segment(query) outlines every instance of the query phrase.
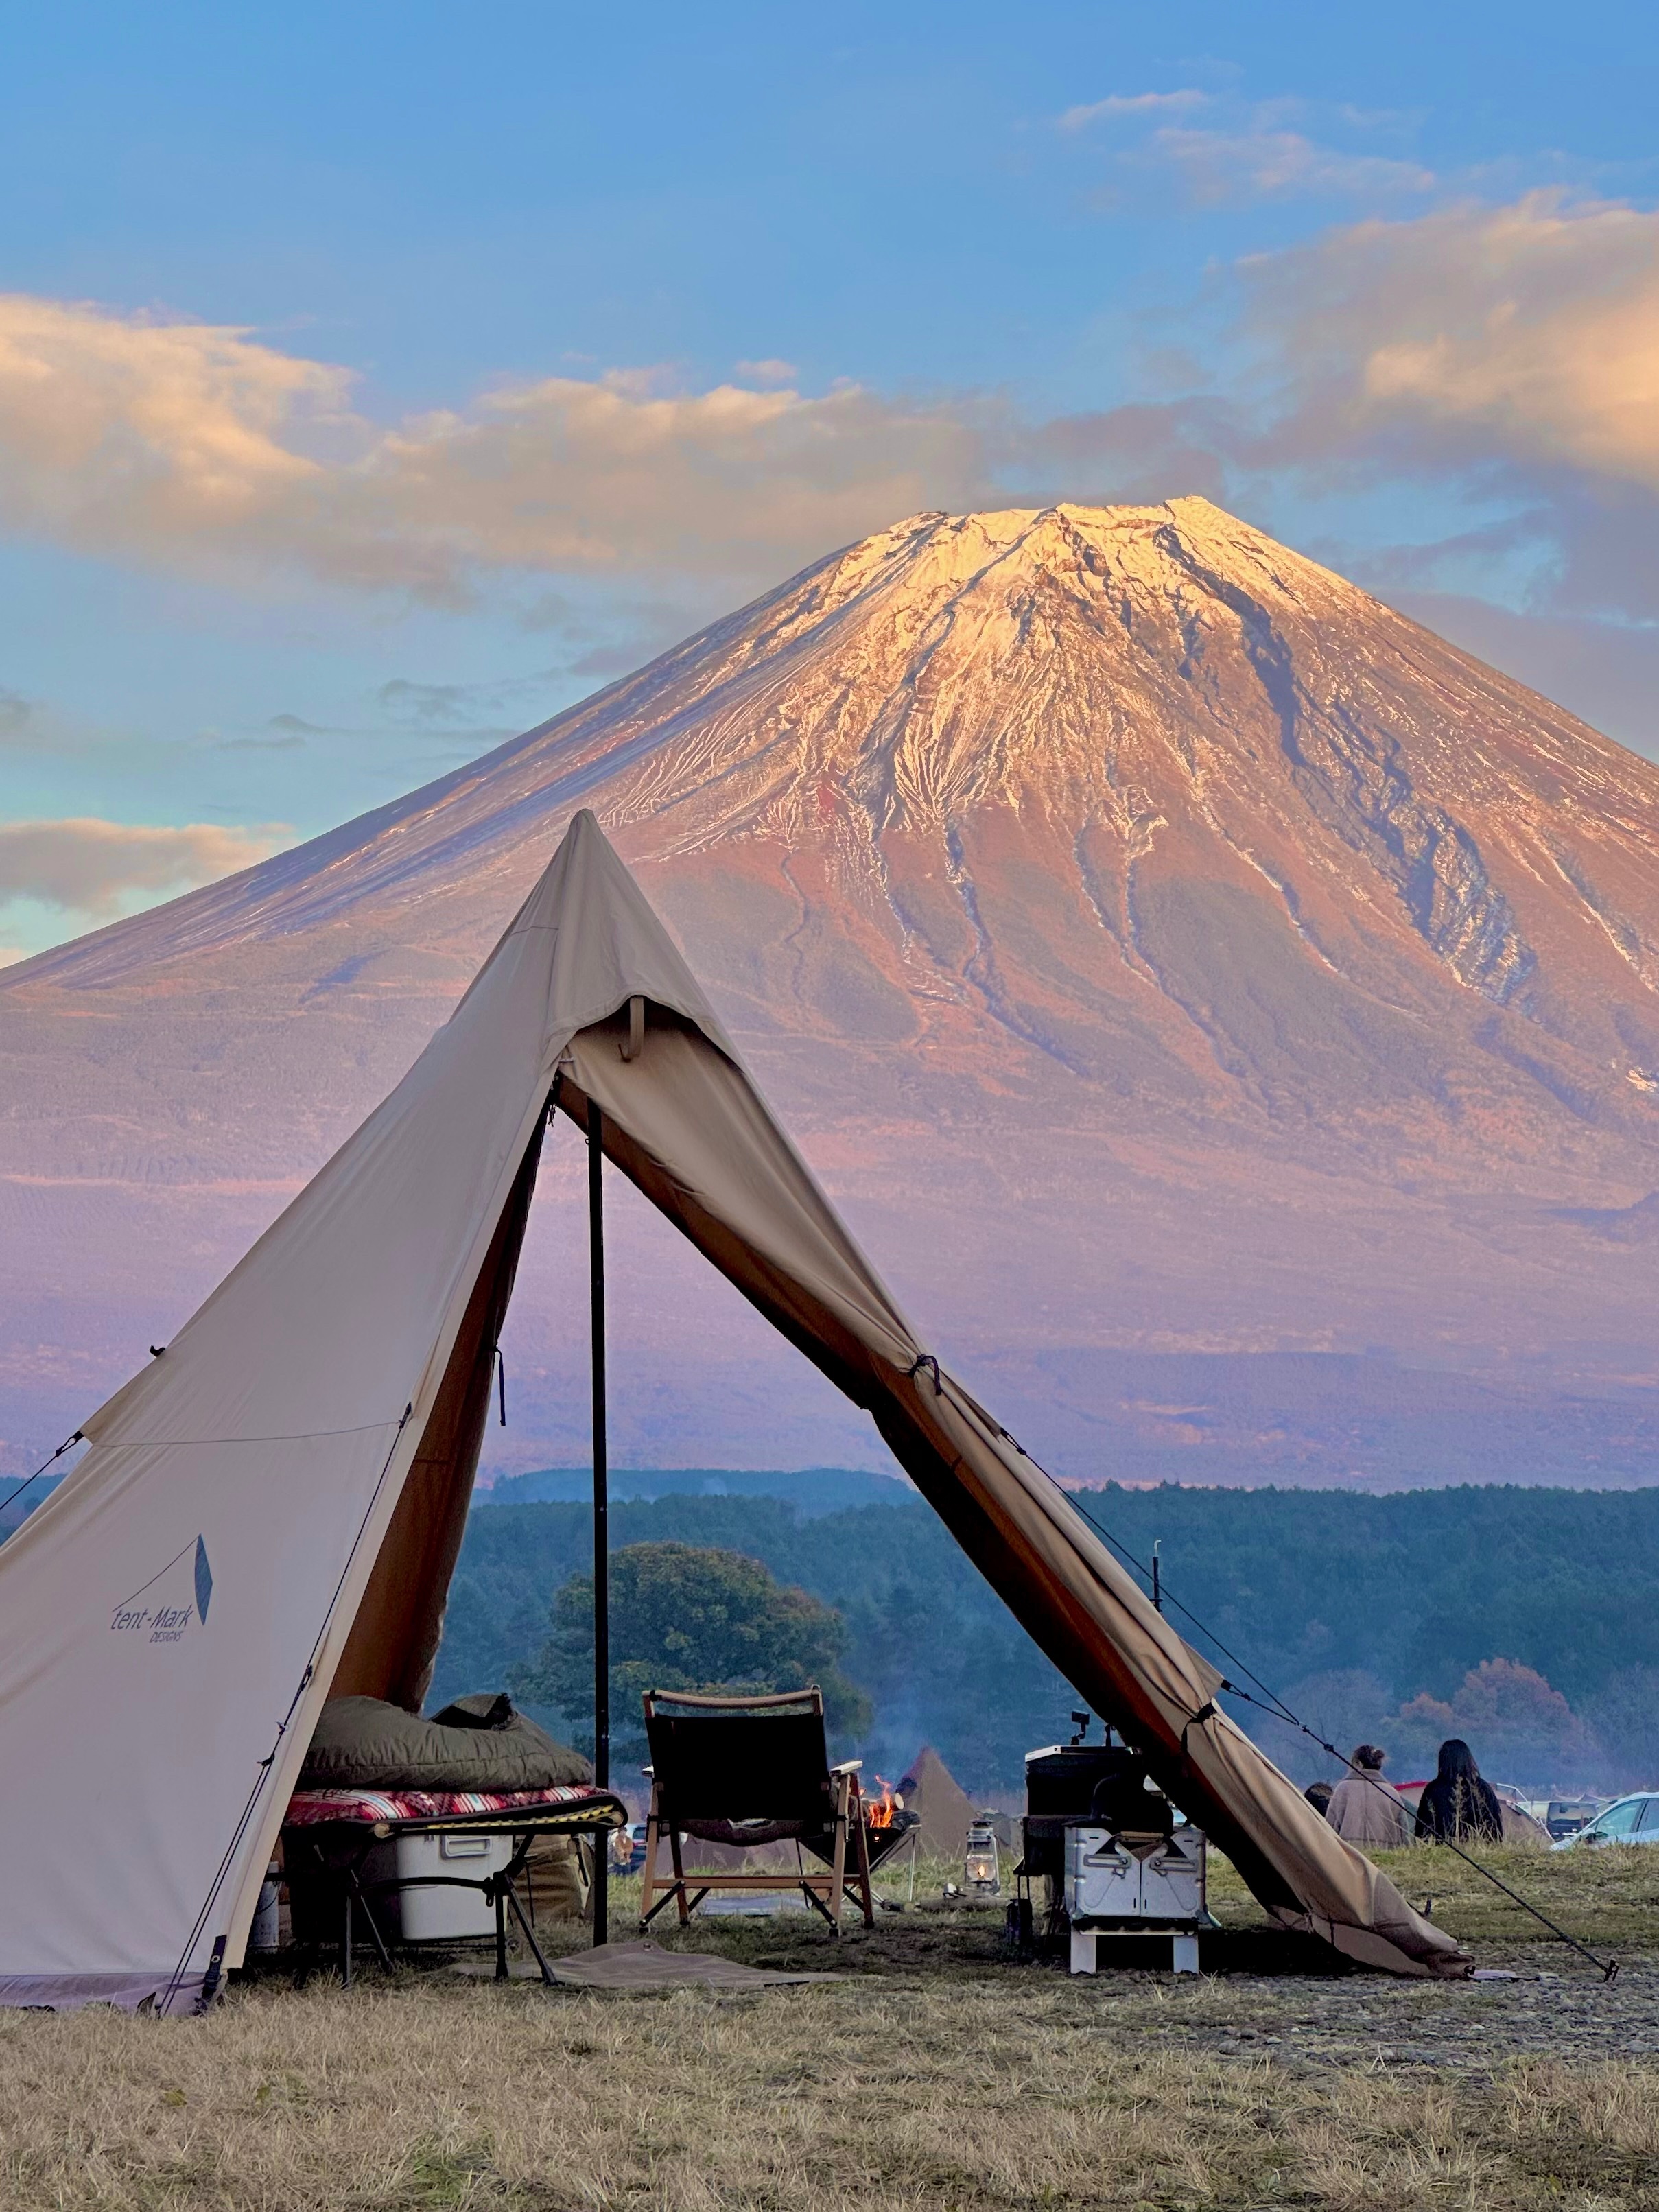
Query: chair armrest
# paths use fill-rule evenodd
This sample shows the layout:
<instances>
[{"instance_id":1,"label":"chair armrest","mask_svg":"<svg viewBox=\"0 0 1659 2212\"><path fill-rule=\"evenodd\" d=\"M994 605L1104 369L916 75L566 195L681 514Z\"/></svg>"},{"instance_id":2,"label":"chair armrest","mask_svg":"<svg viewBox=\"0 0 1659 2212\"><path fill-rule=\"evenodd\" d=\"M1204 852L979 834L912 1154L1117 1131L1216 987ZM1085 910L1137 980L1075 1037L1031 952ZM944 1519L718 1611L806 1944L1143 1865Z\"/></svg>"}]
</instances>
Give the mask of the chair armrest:
<instances>
[{"instance_id":1,"label":"chair armrest","mask_svg":"<svg viewBox=\"0 0 1659 2212\"><path fill-rule=\"evenodd\" d=\"M861 1759L853 1759L838 1763L830 1767L829 1771L832 1777L846 1774L860 1772L863 1763Z\"/></svg>"}]
</instances>

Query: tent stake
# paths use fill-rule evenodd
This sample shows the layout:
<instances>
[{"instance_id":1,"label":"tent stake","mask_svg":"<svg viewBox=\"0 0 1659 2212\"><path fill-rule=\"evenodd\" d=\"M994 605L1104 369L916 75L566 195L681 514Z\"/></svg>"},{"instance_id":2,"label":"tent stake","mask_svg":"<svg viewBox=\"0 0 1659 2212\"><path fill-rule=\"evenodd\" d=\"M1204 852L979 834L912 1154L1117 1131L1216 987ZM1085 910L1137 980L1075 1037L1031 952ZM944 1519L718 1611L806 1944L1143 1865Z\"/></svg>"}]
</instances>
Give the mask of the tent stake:
<instances>
[{"instance_id":1,"label":"tent stake","mask_svg":"<svg viewBox=\"0 0 1659 2212\"><path fill-rule=\"evenodd\" d=\"M595 1724L594 1768L596 1786L610 1787L608 1565L608 1491L602 1114L596 1103L588 1102L588 1155L593 1506L593 1593ZM608 1942L608 1832L594 1837L592 1899L595 1947Z\"/></svg>"}]
</instances>

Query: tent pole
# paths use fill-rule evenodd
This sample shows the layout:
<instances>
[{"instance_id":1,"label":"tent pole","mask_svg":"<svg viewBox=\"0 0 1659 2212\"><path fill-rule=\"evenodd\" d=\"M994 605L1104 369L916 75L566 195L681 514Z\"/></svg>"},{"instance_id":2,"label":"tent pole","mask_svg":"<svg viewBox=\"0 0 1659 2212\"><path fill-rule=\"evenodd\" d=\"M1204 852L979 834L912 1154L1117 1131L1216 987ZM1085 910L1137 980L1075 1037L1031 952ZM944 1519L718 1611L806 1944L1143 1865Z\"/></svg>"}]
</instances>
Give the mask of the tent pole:
<instances>
[{"instance_id":1,"label":"tent pole","mask_svg":"<svg viewBox=\"0 0 1659 2212\"><path fill-rule=\"evenodd\" d=\"M588 1103L588 1182L590 1258L593 1540L594 1701L595 1708L594 1770L597 1786L610 1787L608 1526L608 1488L602 1116L597 1103ZM594 1837L592 1900L595 1947L608 1942L608 1831Z\"/></svg>"}]
</instances>

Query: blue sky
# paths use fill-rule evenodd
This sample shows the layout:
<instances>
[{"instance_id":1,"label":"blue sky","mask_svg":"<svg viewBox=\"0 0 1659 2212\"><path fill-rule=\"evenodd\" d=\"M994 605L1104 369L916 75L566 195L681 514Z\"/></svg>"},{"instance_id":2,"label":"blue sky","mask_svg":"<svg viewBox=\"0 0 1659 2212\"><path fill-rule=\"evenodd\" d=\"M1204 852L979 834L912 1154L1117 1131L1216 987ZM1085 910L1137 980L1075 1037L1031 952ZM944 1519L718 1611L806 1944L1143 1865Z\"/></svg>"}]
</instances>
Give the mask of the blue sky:
<instances>
[{"instance_id":1,"label":"blue sky","mask_svg":"<svg viewBox=\"0 0 1659 2212\"><path fill-rule=\"evenodd\" d=\"M1659 237L1655 18L1633 8L836 8L289 7L282 10L67 6L9 15L0 131L0 949L32 950L343 818L525 727L830 548L915 507L1207 493L1370 586L1644 750L1657 751Z\"/></svg>"}]
</instances>

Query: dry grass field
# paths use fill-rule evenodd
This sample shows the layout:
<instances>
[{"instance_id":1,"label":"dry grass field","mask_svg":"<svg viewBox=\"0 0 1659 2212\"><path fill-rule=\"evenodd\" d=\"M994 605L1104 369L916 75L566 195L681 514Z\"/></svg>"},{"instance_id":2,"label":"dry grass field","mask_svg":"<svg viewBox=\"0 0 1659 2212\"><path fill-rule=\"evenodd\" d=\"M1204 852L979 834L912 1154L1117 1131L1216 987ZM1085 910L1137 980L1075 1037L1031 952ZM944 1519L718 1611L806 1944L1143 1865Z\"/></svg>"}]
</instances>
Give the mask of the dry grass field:
<instances>
[{"instance_id":1,"label":"dry grass field","mask_svg":"<svg viewBox=\"0 0 1659 2212\"><path fill-rule=\"evenodd\" d=\"M850 2206L1010 2208L1458 2207L1458 2212L1606 2212L1659 2206L1659 1852L1502 1860L1571 1926L1613 1946L1625 1964L1614 1987L1481 1899L1444 1853L1402 1854L1395 1873L1515 1980L1431 1986L1356 1974L1302 1973L1225 1872L1216 1883L1221 1970L1192 1982L1135 1968L1087 1982L1007 1959L994 1912L939 1908L936 1880L918 1883L917 1905L836 1945L804 1914L707 1922L667 1941L782 1966L840 1967L843 1983L747 1991L608 1996L471 1980L434 1966L386 1980L370 1968L350 1992L328 1974L296 1990L285 1973L240 1984L210 2018L169 2022L89 2013L0 2015L0 2202L9 2208L94 2207L136 2212L390 2212L390 2207L662 2208L662 2212Z\"/></svg>"}]
</instances>

